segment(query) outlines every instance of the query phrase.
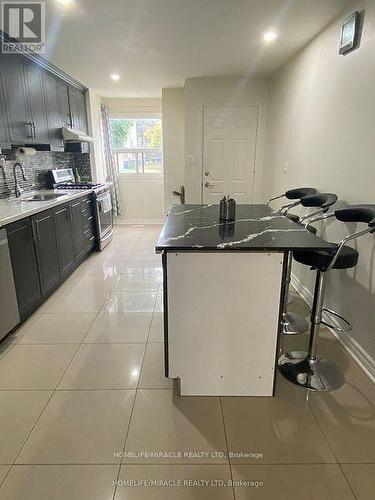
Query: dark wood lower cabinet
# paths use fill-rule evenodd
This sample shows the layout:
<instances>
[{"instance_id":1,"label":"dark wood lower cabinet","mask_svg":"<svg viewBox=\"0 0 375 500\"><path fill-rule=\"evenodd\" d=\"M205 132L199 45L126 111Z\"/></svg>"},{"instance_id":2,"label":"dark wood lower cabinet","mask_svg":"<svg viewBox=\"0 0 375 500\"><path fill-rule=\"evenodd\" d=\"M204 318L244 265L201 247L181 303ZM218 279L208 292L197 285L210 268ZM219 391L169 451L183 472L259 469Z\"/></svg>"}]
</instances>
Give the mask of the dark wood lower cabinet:
<instances>
[{"instance_id":1,"label":"dark wood lower cabinet","mask_svg":"<svg viewBox=\"0 0 375 500\"><path fill-rule=\"evenodd\" d=\"M92 201L91 196L86 195L70 202L39 213L31 217L25 218L6 226L21 322L25 320L79 265L92 250L95 244L94 232L95 228Z\"/></svg>"},{"instance_id":2,"label":"dark wood lower cabinet","mask_svg":"<svg viewBox=\"0 0 375 500\"><path fill-rule=\"evenodd\" d=\"M36 253L34 244L32 226L30 217L16 222L7 226L7 233L14 277L20 316L21 320L26 319L38 306L42 300L42 294L40 284Z\"/></svg>"},{"instance_id":3,"label":"dark wood lower cabinet","mask_svg":"<svg viewBox=\"0 0 375 500\"><path fill-rule=\"evenodd\" d=\"M55 235L54 232L54 223L52 210L48 210L36 215L31 218L31 222L33 227L34 239L38 265L40 282L43 296L47 296L58 286L60 279L60 273L58 255Z\"/></svg>"},{"instance_id":4,"label":"dark wood lower cabinet","mask_svg":"<svg viewBox=\"0 0 375 500\"><path fill-rule=\"evenodd\" d=\"M84 241L83 229L82 218L82 202L79 200L74 200L70 205L72 220L73 244L74 258L76 262L79 262L86 253L86 249Z\"/></svg>"},{"instance_id":5,"label":"dark wood lower cabinet","mask_svg":"<svg viewBox=\"0 0 375 500\"><path fill-rule=\"evenodd\" d=\"M53 209L54 220L55 224L55 231L57 243L59 264L61 277L63 278L69 275L73 271L75 260L73 242L72 219L70 204L63 205L60 205Z\"/></svg>"}]
</instances>

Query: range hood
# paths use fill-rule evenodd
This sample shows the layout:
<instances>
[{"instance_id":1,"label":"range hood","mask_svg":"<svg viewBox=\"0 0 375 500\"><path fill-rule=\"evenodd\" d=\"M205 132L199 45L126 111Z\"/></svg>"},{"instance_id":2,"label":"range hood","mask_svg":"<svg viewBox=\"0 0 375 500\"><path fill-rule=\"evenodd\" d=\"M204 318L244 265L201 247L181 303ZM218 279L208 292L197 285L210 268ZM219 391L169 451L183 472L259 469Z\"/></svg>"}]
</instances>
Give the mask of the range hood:
<instances>
[{"instance_id":1,"label":"range hood","mask_svg":"<svg viewBox=\"0 0 375 500\"><path fill-rule=\"evenodd\" d=\"M65 142L74 143L90 142L94 142L93 138L87 135L85 132L70 128L66 127L62 127L62 132L63 138Z\"/></svg>"}]
</instances>

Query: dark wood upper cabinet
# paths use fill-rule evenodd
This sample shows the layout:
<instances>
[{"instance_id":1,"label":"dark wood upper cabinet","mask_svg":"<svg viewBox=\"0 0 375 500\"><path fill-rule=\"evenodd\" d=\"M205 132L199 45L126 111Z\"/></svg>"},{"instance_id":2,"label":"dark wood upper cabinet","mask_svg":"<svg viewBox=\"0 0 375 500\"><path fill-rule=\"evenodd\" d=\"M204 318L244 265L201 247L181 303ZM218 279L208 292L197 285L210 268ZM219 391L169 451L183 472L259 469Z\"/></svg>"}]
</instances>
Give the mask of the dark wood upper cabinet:
<instances>
[{"instance_id":1,"label":"dark wood upper cabinet","mask_svg":"<svg viewBox=\"0 0 375 500\"><path fill-rule=\"evenodd\" d=\"M42 296L39 278L36 254L35 252L32 226L29 217L6 226L16 291L20 316L22 321L29 316L38 306L42 300Z\"/></svg>"},{"instance_id":2,"label":"dark wood upper cabinet","mask_svg":"<svg viewBox=\"0 0 375 500\"><path fill-rule=\"evenodd\" d=\"M72 127L72 121L70 109L69 98L69 91L67 83L59 79L58 81L59 97L60 114L62 126L67 127Z\"/></svg>"},{"instance_id":3,"label":"dark wood upper cabinet","mask_svg":"<svg viewBox=\"0 0 375 500\"><path fill-rule=\"evenodd\" d=\"M57 249L55 233L54 232L54 222L52 210L44 211L32 217L31 222L33 226L36 253L39 272L40 282L43 297L47 296L58 286L60 279L60 273Z\"/></svg>"},{"instance_id":4,"label":"dark wood upper cabinet","mask_svg":"<svg viewBox=\"0 0 375 500\"><path fill-rule=\"evenodd\" d=\"M49 135L47 117L46 101L45 99L43 81L43 72L42 68L35 64L25 60L23 62L25 86L27 93L27 99L29 114L29 119L32 124L32 131L33 135L32 142L36 144L49 144Z\"/></svg>"},{"instance_id":5,"label":"dark wood upper cabinet","mask_svg":"<svg viewBox=\"0 0 375 500\"><path fill-rule=\"evenodd\" d=\"M0 54L0 147L6 149L10 147L10 143L9 122L7 110L6 106L5 87L4 76L3 72L5 68L4 63L5 54Z\"/></svg>"},{"instance_id":6,"label":"dark wood upper cabinet","mask_svg":"<svg viewBox=\"0 0 375 500\"><path fill-rule=\"evenodd\" d=\"M83 131L87 134L87 127L86 104L85 95L80 91L69 86L69 99L70 107L72 122L72 128Z\"/></svg>"},{"instance_id":7,"label":"dark wood upper cabinet","mask_svg":"<svg viewBox=\"0 0 375 500\"><path fill-rule=\"evenodd\" d=\"M49 146L52 151L64 151L61 127L70 127L87 132L87 119L85 94L83 89L71 85L68 75L65 80L61 77L59 71L49 70L19 54L0 54L0 146L8 147L12 144L17 145L28 144Z\"/></svg>"},{"instance_id":8,"label":"dark wood upper cabinet","mask_svg":"<svg viewBox=\"0 0 375 500\"><path fill-rule=\"evenodd\" d=\"M27 98L23 68L23 58L19 55L2 55L1 59L2 75L4 87L4 95L9 123L9 128L10 142L16 144L33 143L33 129L28 109Z\"/></svg>"},{"instance_id":9,"label":"dark wood upper cabinet","mask_svg":"<svg viewBox=\"0 0 375 500\"><path fill-rule=\"evenodd\" d=\"M44 72L43 78L44 82L45 99L46 103L49 133L50 145L52 151L64 151L64 145L61 127L66 126L63 120L60 103L60 93L59 80L51 74Z\"/></svg>"}]
</instances>

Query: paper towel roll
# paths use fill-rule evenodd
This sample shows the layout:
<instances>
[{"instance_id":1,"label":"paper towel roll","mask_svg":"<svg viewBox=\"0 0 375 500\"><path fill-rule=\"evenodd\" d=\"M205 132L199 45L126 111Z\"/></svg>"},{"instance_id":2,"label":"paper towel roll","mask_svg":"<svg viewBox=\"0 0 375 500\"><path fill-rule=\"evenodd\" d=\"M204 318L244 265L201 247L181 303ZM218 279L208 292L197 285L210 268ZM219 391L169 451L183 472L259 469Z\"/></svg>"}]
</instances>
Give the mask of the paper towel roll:
<instances>
[{"instance_id":1,"label":"paper towel roll","mask_svg":"<svg viewBox=\"0 0 375 500\"><path fill-rule=\"evenodd\" d=\"M17 153L22 156L35 156L36 154L36 150L35 148L27 147L20 147L17 149Z\"/></svg>"}]
</instances>

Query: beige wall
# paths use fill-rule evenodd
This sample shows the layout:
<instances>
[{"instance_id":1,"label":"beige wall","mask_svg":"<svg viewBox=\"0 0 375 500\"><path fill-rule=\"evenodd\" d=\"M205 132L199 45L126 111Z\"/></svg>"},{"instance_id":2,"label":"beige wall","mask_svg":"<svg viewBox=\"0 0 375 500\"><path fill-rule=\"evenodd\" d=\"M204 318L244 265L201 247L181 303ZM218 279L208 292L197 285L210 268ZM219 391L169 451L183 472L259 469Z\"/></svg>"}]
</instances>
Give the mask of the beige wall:
<instances>
[{"instance_id":1,"label":"beige wall","mask_svg":"<svg viewBox=\"0 0 375 500\"><path fill-rule=\"evenodd\" d=\"M180 203L180 199L171 193L174 191L180 191L180 187L184 184L185 174L184 156L185 109L184 92L183 88L165 88L162 92L163 135L163 152L164 174L164 204L166 212L171 205Z\"/></svg>"},{"instance_id":2,"label":"beige wall","mask_svg":"<svg viewBox=\"0 0 375 500\"><path fill-rule=\"evenodd\" d=\"M261 193L264 142L268 93L268 86L266 80L250 80L243 78L226 78L216 77L212 78L194 78L186 80L184 89L185 105L185 180L187 191L187 203L201 203L202 146L203 132L203 105L235 105L248 104L257 105L259 110L258 135L256 162L254 202L259 201Z\"/></svg>"},{"instance_id":3,"label":"beige wall","mask_svg":"<svg viewBox=\"0 0 375 500\"><path fill-rule=\"evenodd\" d=\"M164 182L163 177L145 176L141 178L134 177L123 174L119 174L119 186L122 203L122 215L116 218L116 223L159 223L163 221L164 217ZM161 99L157 98L139 98L135 99L123 98L102 98L102 100L107 106L110 112L111 116L120 117L142 118L143 117L162 117Z\"/></svg>"},{"instance_id":4,"label":"beige wall","mask_svg":"<svg viewBox=\"0 0 375 500\"><path fill-rule=\"evenodd\" d=\"M163 177L153 178L146 177L140 179L127 177L124 175L119 178L119 184L122 202L122 216L116 218L116 223L126 223L143 224L162 223L164 219Z\"/></svg>"},{"instance_id":5,"label":"beige wall","mask_svg":"<svg viewBox=\"0 0 375 500\"><path fill-rule=\"evenodd\" d=\"M161 112L161 98L111 98L103 97L102 102L106 104L111 114L125 114L130 115L134 118L149 116L149 117L156 116L160 116Z\"/></svg>"},{"instance_id":6,"label":"beige wall","mask_svg":"<svg viewBox=\"0 0 375 500\"><path fill-rule=\"evenodd\" d=\"M375 203L375 1L363 1L326 29L274 77L270 87L270 100L263 189L265 198L284 191L288 188L306 185L316 186L322 191L332 191L337 193L342 203ZM375 317L373 313L375 304L375 257L374 236L366 236L357 242L361 258L355 271L332 271L327 292L327 305L350 319L354 325L354 331L344 338L350 348L375 370ZM337 54L341 23L347 15L357 9L365 11L364 29L360 48L344 57ZM329 240L336 241L354 227L338 223L329 224L326 235ZM311 291L313 274L305 267L294 265L294 272L297 279ZM288 173L282 173L286 161Z\"/></svg>"}]
</instances>

